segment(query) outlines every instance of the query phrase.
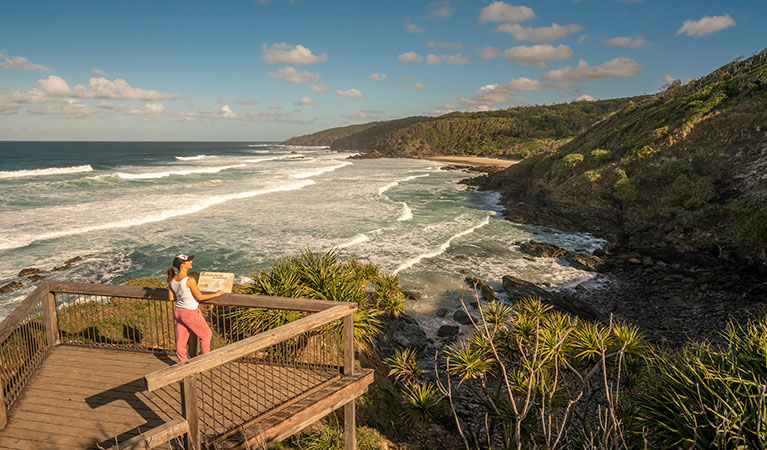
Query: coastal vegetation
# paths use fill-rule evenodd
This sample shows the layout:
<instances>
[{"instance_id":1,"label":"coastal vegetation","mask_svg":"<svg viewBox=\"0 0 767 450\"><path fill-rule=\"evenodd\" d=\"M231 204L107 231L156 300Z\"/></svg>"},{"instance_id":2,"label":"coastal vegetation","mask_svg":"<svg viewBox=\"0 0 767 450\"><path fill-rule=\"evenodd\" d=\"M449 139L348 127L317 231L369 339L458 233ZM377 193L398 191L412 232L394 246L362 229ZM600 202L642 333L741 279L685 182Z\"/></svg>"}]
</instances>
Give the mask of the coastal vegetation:
<instances>
[{"instance_id":1,"label":"coastal vegetation","mask_svg":"<svg viewBox=\"0 0 767 450\"><path fill-rule=\"evenodd\" d=\"M358 150L369 151L371 156L404 157L419 157L433 155L468 155L488 157L523 158L560 146L595 122L628 105L641 100L645 97L633 97L590 102L582 101L561 104L518 107L501 110L468 113L456 112L437 117L412 117L332 129L304 136L289 139L284 143L295 145L314 145L320 141L335 150Z\"/></svg>"}]
</instances>

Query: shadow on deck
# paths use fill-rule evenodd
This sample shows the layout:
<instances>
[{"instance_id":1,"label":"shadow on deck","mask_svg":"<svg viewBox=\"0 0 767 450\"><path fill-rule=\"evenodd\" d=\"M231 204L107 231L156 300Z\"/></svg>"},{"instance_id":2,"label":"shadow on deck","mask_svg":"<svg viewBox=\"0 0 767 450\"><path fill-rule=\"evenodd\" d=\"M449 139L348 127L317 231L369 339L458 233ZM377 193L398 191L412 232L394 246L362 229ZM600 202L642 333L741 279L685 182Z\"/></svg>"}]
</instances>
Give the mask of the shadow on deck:
<instances>
[{"instance_id":1,"label":"shadow on deck","mask_svg":"<svg viewBox=\"0 0 767 450\"><path fill-rule=\"evenodd\" d=\"M114 301L157 302L152 297L162 294L139 288L63 283L43 285L0 325L0 355L2 359L3 403L1 422L8 421L0 435L0 448L31 449L106 448L267 448L288 437L336 409L344 406L347 448L354 447L354 399L366 391L373 378L372 369L353 370L352 323L354 305L316 301L314 313L283 326L241 340L223 337L215 350L180 365L167 355L168 349L149 350L147 324L132 322L131 327L144 330L143 343L94 339L95 334L71 333L73 311L78 313L77 330L100 325L98 321L82 319L83 311L76 309L78 302L59 294L87 296L78 303L91 309L93 301L101 302L100 312L115 311ZM276 301L309 308L307 300L265 298L229 295L221 297L220 305L268 308ZM329 324L341 320L344 340L327 337L338 333ZM124 318L114 316L109 322L125 328ZM172 330L155 324L154 329Z\"/></svg>"}]
</instances>

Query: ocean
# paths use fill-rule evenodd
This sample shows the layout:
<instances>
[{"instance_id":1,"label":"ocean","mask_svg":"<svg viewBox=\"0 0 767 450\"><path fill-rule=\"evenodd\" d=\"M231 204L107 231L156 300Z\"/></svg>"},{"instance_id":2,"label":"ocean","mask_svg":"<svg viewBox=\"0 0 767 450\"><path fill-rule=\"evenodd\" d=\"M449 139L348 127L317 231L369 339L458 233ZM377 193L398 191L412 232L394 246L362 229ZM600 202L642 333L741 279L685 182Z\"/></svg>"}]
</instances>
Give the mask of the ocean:
<instances>
[{"instance_id":1,"label":"ocean","mask_svg":"<svg viewBox=\"0 0 767 450\"><path fill-rule=\"evenodd\" d=\"M195 270L234 272L238 282L247 282L254 268L268 268L270 261L309 249L316 251L338 248L342 257L354 257L376 263L385 270L399 273L404 287L424 292L425 300L406 307L428 331L450 321L433 315L438 308L457 309L461 298L474 299L462 281L468 272L499 288L503 275L512 275L556 288L567 288L595 276L552 259L532 259L519 252L513 242L532 239L548 242L573 250L592 251L605 243L593 236L513 223L503 218L496 193L470 192L458 180L471 176L461 171L442 170L447 164L411 159L347 159L354 153L338 153L322 147L297 147L265 142L0 142L0 287L15 281L25 286L0 295L0 317L6 316L36 285L18 273L22 268L39 268L48 279L118 284L135 277L162 277L175 254L195 254ZM52 270L75 257L83 258L64 270Z\"/></svg>"}]
</instances>

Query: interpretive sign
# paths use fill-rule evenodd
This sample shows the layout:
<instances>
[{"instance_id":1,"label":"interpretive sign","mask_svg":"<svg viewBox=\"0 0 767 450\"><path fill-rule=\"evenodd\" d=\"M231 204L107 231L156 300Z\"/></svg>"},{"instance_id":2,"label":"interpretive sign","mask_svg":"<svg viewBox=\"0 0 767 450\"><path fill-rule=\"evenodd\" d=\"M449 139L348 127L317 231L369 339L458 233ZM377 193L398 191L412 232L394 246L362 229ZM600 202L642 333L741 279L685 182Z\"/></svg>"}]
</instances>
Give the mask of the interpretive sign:
<instances>
[{"instance_id":1,"label":"interpretive sign","mask_svg":"<svg viewBox=\"0 0 767 450\"><path fill-rule=\"evenodd\" d=\"M231 293L234 282L234 273L208 272L201 272L199 276L198 286L201 291L210 292L214 292L220 290L224 291L226 293Z\"/></svg>"}]
</instances>

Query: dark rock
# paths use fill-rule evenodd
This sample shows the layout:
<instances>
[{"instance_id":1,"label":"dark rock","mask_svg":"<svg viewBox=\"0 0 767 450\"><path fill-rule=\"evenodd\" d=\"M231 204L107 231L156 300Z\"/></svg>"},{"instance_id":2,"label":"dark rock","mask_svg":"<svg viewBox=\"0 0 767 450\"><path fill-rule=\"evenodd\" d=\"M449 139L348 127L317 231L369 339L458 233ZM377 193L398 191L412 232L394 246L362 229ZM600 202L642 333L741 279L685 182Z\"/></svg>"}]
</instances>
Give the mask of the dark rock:
<instances>
[{"instance_id":1,"label":"dark rock","mask_svg":"<svg viewBox=\"0 0 767 450\"><path fill-rule=\"evenodd\" d=\"M476 302L470 302L469 305L471 308L478 309L479 307L479 303L475 301Z\"/></svg>"},{"instance_id":2,"label":"dark rock","mask_svg":"<svg viewBox=\"0 0 767 450\"><path fill-rule=\"evenodd\" d=\"M400 314L397 318L389 317L382 320L383 324L381 332L374 339L374 343L377 350L384 358L393 355L397 350L409 347L421 353L430 342L423 329L416 320L406 314Z\"/></svg>"},{"instance_id":3,"label":"dark rock","mask_svg":"<svg viewBox=\"0 0 767 450\"><path fill-rule=\"evenodd\" d=\"M598 257L584 253L567 252L563 257L571 266L577 269L588 271L597 271L602 264L602 260Z\"/></svg>"},{"instance_id":4,"label":"dark rock","mask_svg":"<svg viewBox=\"0 0 767 450\"><path fill-rule=\"evenodd\" d=\"M446 315L448 311L446 308L439 308L435 313L436 316L442 318L444 318Z\"/></svg>"},{"instance_id":5,"label":"dark rock","mask_svg":"<svg viewBox=\"0 0 767 450\"><path fill-rule=\"evenodd\" d=\"M458 335L460 331L460 327L452 325L442 325L437 331L437 337L452 337Z\"/></svg>"},{"instance_id":6,"label":"dark rock","mask_svg":"<svg viewBox=\"0 0 767 450\"><path fill-rule=\"evenodd\" d=\"M480 280L474 277L468 276L464 280L468 286L476 290L479 294L482 300L488 302L492 302L495 298L495 293L494 289L484 283Z\"/></svg>"},{"instance_id":7,"label":"dark rock","mask_svg":"<svg viewBox=\"0 0 767 450\"><path fill-rule=\"evenodd\" d=\"M515 301L526 298L540 298L543 303L548 304L561 311L589 320L599 320L600 316L592 307L582 300L576 297L572 297L557 293L548 291L538 287L532 283L512 276L504 276L502 279L503 287L507 294L510 300Z\"/></svg>"},{"instance_id":8,"label":"dark rock","mask_svg":"<svg viewBox=\"0 0 767 450\"><path fill-rule=\"evenodd\" d=\"M31 267L33 268L25 268L21 270L18 274L19 277L26 277L32 275L37 274L42 272L42 270L35 268Z\"/></svg>"},{"instance_id":9,"label":"dark rock","mask_svg":"<svg viewBox=\"0 0 767 450\"><path fill-rule=\"evenodd\" d=\"M604 250L600 249L595 249L592 254L597 257L603 257L607 254L606 253Z\"/></svg>"},{"instance_id":10,"label":"dark rock","mask_svg":"<svg viewBox=\"0 0 767 450\"><path fill-rule=\"evenodd\" d=\"M472 324L472 319L464 310L460 309L454 313L453 318L454 321L462 325L468 325Z\"/></svg>"},{"instance_id":11,"label":"dark rock","mask_svg":"<svg viewBox=\"0 0 767 450\"><path fill-rule=\"evenodd\" d=\"M27 277L30 281L37 281L41 279L45 278L45 276L37 274L32 275Z\"/></svg>"},{"instance_id":12,"label":"dark rock","mask_svg":"<svg viewBox=\"0 0 767 450\"><path fill-rule=\"evenodd\" d=\"M64 270L70 268L73 264L82 260L83 259L80 255L70 259L66 261L65 262L62 266L54 267L53 271L59 271Z\"/></svg>"},{"instance_id":13,"label":"dark rock","mask_svg":"<svg viewBox=\"0 0 767 450\"><path fill-rule=\"evenodd\" d=\"M6 293L14 290L19 288L23 286L23 283L17 281L13 281L2 286L0 286L0 293Z\"/></svg>"},{"instance_id":14,"label":"dark rock","mask_svg":"<svg viewBox=\"0 0 767 450\"><path fill-rule=\"evenodd\" d=\"M555 245L532 240L520 244L520 251L535 257L557 257L562 256L568 251Z\"/></svg>"},{"instance_id":15,"label":"dark rock","mask_svg":"<svg viewBox=\"0 0 767 450\"><path fill-rule=\"evenodd\" d=\"M403 290L402 292L404 296L408 299L413 301L418 302L422 301L425 297L425 295L423 292L415 290Z\"/></svg>"}]
</instances>

